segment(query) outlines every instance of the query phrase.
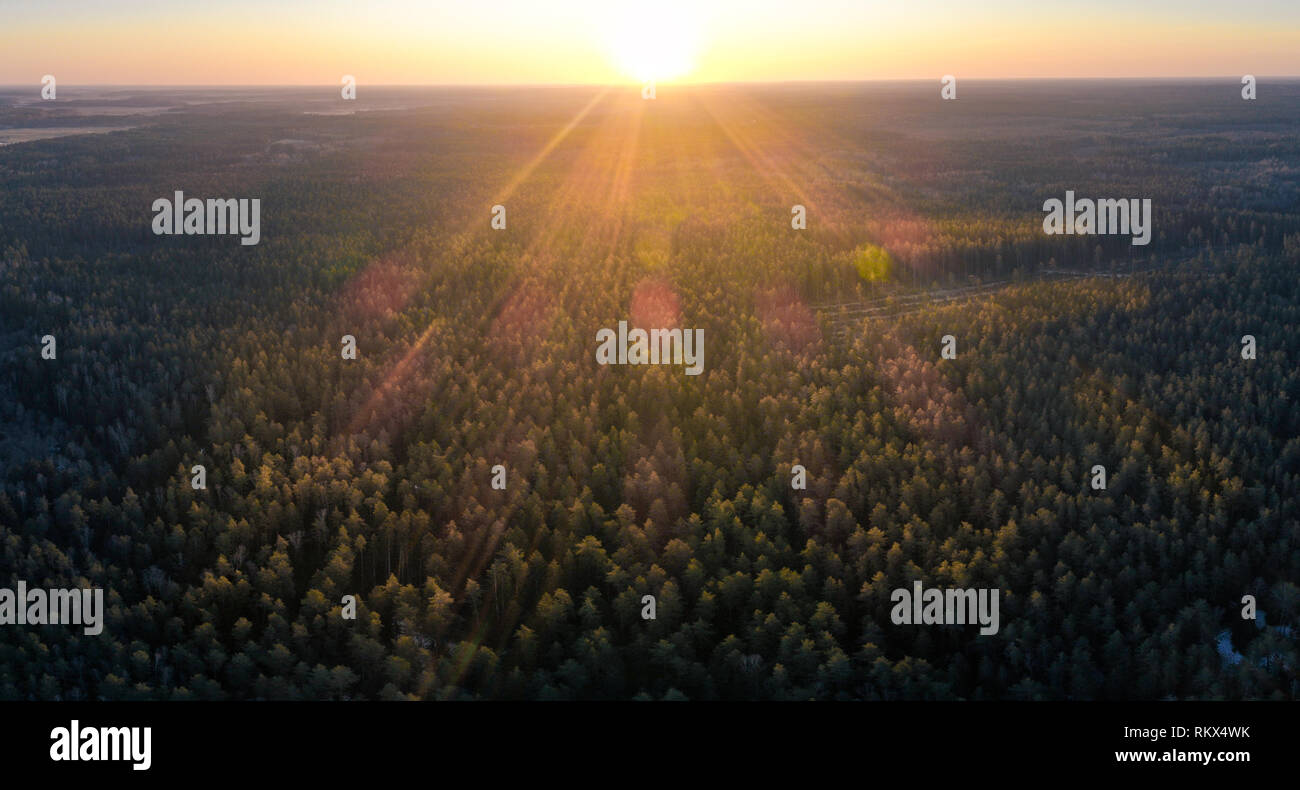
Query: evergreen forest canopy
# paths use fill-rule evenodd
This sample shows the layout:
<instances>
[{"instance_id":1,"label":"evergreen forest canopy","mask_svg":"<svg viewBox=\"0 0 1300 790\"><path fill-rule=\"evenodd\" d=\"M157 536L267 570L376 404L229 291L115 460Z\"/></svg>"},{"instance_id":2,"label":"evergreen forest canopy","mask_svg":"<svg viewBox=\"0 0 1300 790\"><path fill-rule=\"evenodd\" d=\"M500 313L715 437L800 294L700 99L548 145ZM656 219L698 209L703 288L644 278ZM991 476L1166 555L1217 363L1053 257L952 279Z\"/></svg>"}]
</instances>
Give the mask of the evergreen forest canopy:
<instances>
[{"instance_id":1,"label":"evergreen forest canopy","mask_svg":"<svg viewBox=\"0 0 1300 790\"><path fill-rule=\"evenodd\" d=\"M0 178L0 587L103 587L108 610L102 635L62 626L0 626L0 699L1025 699L1296 698L1300 599L1300 82L1266 82L1248 103L1231 82L965 82L960 102L943 102L932 84L660 87L652 102L633 89L362 89L346 104L328 90L80 92L62 86L55 106L0 93L0 143ZM595 335L619 322L701 328L709 341L702 376L670 366L598 366ZM261 199L260 241L153 234L150 204L179 190L196 197ZM1042 202L1065 194L1152 199L1153 237L1044 235ZM889 592L913 586L1000 589L1001 629L893 625ZM102 108L138 108L102 134ZM1257 597L1261 620L1241 620L1242 595ZM1106 490L1089 486L1095 464L1109 470ZM207 490L190 487L193 465L206 466ZM939 357L943 335L956 338L957 359ZM357 359L340 357L341 336L356 338ZM806 206L807 229L791 228L793 205ZM57 359L42 359L42 336L57 338ZM656 596L656 619L641 619L643 595ZM791 488L793 466L806 467L807 490ZM98 133L30 139L80 125ZM1258 339L1257 359L1240 355L1245 334ZM496 204L506 206L507 229L490 227ZM489 485L498 463L509 475L505 491ZM346 595L356 596L357 619L341 616Z\"/></svg>"}]
</instances>

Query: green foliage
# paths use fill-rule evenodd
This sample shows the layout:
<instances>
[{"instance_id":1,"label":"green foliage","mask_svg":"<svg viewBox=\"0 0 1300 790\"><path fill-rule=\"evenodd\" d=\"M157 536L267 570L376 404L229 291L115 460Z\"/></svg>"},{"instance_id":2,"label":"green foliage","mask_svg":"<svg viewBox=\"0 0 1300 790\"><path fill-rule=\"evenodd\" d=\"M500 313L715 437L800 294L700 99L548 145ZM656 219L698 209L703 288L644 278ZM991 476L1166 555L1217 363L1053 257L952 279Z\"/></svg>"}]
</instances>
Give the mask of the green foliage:
<instances>
[{"instance_id":1,"label":"green foliage","mask_svg":"<svg viewBox=\"0 0 1300 790\"><path fill-rule=\"evenodd\" d=\"M943 118L878 88L722 93L710 111L662 100L631 145L631 106L601 103L504 199L499 193L591 99L581 90L439 97L427 108L338 118L249 109L180 112L131 132L0 148L0 585L104 586L110 610L103 636L58 627L0 629L0 698L771 699L1296 697L1296 643L1276 630L1241 635L1237 665L1215 651L1243 593L1256 594L1271 626L1299 627L1300 531L1300 233L1294 177L1300 142L1268 131L1228 144L1202 127L1224 122L1201 96L1154 103L1118 88L1104 122L1123 133L1032 131L1036 110L1017 104L967 122L1000 133L960 137ZM1093 266L1096 240L1043 237L1032 199L1108 172L1105 192L1161 196L1161 234L1139 268L1126 239L1103 241L1100 274L1140 274L1049 282L1041 268ZM595 366L594 333L640 310L707 330L706 374L688 378L677 368ZM225 239L156 239L143 208L182 184L188 194L261 194L264 242L249 249ZM890 624L890 590L912 583L1002 589L1000 633ZM908 306L895 317L858 319L839 337L814 306L871 298ZM323 147L292 166L266 158L267 142L307 136ZM929 300L969 275L999 285L967 303ZM788 183L813 190L807 231L790 229ZM1289 166L1221 170L1226 154ZM509 205L509 231L489 229L489 206ZM37 339L58 336L58 362L40 360ZM1106 492L1086 485L1094 462L1111 472ZM1241 361L1238 339L1256 335L1260 358ZM189 489L193 463L208 466L207 491ZM958 359L937 358L942 335L959 338ZM358 338L359 359L339 359L341 335ZM488 485L496 463L509 469L507 491ZM793 464L807 467L808 489L790 489ZM657 595L657 620L640 619L644 594ZM342 620L342 596L357 596L357 620Z\"/></svg>"}]
</instances>

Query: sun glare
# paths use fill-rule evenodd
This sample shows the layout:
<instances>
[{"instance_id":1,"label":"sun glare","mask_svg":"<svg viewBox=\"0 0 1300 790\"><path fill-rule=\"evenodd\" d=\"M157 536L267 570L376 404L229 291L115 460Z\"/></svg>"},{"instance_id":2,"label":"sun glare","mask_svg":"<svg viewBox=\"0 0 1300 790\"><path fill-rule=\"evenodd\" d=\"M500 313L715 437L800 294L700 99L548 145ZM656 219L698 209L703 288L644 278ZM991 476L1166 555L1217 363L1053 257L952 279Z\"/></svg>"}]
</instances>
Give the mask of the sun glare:
<instances>
[{"instance_id":1,"label":"sun glare","mask_svg":"<svg viewBox=\"0 0 1300 790\"><path fill-rule=\"evenodd\" d=\"M700 20L690 5L684 2L665 2L651 6L629 5L619 9L607 20L605 37L610 56L618 68L626 77L642 82L667 82L687 76L696 65L701 27Z\"/></svg>"}]
</instances>

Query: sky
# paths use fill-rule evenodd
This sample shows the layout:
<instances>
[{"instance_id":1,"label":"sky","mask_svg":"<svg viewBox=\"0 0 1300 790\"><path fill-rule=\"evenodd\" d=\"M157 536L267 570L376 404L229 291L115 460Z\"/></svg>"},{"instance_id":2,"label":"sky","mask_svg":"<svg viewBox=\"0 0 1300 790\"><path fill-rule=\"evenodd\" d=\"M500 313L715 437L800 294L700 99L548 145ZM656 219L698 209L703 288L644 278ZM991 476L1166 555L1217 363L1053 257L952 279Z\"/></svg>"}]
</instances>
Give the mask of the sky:
<instances>
[{"instance_id":1,"label":"sky","mask_svg":"<svg viewBox=\"0 0 1300 790\"><path fill-rule=\"evenodd\" d=\"M1173 77L1300 76L1300 0L1038 0L642 0L362 0L0 0L0 85L39 84L43 75L54 74L60 85L338 85L343 74L370 85L692 82L936 79L948 73L962 78Z\"/></svg>"}]
</instances>

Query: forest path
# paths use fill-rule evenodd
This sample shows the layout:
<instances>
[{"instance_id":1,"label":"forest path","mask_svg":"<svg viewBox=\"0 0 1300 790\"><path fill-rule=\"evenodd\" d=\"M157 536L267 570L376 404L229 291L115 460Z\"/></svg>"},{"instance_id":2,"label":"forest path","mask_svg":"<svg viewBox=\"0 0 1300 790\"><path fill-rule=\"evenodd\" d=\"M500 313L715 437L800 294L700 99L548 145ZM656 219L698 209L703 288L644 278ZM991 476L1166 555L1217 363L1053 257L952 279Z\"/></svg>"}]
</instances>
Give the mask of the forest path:
<instances>
[{"instance_id":1,"label":"forest path","mask_svg":"<svg viewBox=\"0 0 1300 790\"><path fill-rule=\"evenodd\" d=\"M1010 286L1046 282L1057 282L1091 278L1122 279L1159 269L1162 265L1149 263L1144 266L1121 271L1092 271L1057 269L1042 271L1027 279L1017 280L1007 279L972 285L938 289L898 296L892 295L857 301L810 305L816 313L827 318L834 336L843 336L864 320L875 318L894 317L915 313L933 305L948 304L992 295Z\"/></svg>"}]
</instances>

